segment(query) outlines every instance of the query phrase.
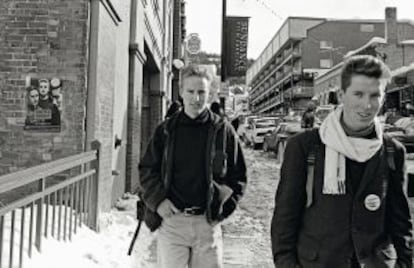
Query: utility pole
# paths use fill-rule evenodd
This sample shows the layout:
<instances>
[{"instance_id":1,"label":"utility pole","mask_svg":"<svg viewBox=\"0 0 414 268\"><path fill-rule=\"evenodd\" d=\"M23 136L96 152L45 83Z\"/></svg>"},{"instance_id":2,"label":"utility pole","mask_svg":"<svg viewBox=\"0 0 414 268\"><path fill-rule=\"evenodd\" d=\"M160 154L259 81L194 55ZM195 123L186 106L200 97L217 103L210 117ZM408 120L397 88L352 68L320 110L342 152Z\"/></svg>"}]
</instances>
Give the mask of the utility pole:
<instances>
[{"instance_id":1,"label":"utility pole","mask_svg":"<svg viewBox=\"0 0 414 268\"><path fill-rule=\"evenodd\" d=\"M221 47L221 79L222 85L223 85L226 79L227 69L226 70L225 56L227 52L226 44L225 40L227 27L226 26L226 12L227 0L222 0L222 18ZM224 111L225 109L225 97L221 96L220 99L220 104Z\"/></svg>"}]
</instances>

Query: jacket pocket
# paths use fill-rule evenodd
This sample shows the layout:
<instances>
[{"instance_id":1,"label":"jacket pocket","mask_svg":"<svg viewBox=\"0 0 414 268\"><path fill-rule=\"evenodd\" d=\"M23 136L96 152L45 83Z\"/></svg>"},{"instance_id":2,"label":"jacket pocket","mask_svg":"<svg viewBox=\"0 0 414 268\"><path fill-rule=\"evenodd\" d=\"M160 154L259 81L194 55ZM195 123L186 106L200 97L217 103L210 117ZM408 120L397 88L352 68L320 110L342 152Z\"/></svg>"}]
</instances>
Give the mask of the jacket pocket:
<instances>
[{"instance_id":1,"label":"jacket pocket","mask_svg":"<svg viewBox=\"0 0 414 268\"><path fill-rule=\"evenodd\" d=\"M365 267L368 268L394 268L398 266L396 266L397 260L397 254L393 244L387 243L385 243L380 245L376 248L372 257L364 261Z\"/></svg>"},{"instance_id":2,"label":"jacket pocket","mask_svg":"<svg viewBox=\"0 0 414 268\"><path fill-rule=\"evenodd\" d=\"M393 244L388 244L383 246L382 246L377 249L377 255L380 259L385 260L395 260L397 259L397 255L396 250Z\"/></svg>"},{"instance_id":3,"label":"jacket pocket","mask_svg":"<svg viewBox=\"0 0 414 268\"><path fill-rule=\"evenodd\" d=\"M150 210L151 209L146 208L143 220L144 220L145 223L150 230L152 232L159 228L162 222L162 219L160 215L159 217L159 214Z\"/></svg>"},{"instance_id":4,"label":"jacket pocket","mask_svg":"<svg viewBox=\"0 0 414 268\"><path fill-rule=\"evenodd\" d=\"M299 236L297 251L299 262L305 267L306 267L306 263L311 262L318 260L319 256L319 251L321 243L320 239L315 237L310 236L303 233L302 232Z\"/></svg>"}]
</instances>

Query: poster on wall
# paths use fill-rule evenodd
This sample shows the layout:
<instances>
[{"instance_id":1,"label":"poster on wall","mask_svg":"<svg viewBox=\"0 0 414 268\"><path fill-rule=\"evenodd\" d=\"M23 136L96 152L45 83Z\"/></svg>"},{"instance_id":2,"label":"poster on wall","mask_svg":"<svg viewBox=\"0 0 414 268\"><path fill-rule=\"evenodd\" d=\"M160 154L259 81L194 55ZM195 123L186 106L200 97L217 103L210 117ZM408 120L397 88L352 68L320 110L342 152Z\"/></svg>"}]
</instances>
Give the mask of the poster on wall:
<instances>
[{"instance_id":1,"label":"poster on wall","mask_svg":"<svg viewBox=\"0 0 414 268\"><path fill-rule=\"evenodd\" d=\"M47 132L59 132L61 129L62 96L62 83L60 78L40 78L26 77L26 115L24 127L25 130Z\"/></svg>"}]
</instances>

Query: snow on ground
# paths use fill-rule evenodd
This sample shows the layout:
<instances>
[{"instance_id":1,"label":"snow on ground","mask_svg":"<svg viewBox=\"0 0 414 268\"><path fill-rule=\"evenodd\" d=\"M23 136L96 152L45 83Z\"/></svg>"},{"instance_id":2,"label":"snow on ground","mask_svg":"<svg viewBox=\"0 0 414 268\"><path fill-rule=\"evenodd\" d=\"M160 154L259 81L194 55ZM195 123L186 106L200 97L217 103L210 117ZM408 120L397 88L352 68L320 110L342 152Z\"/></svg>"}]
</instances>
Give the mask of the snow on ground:
<instances>
[{"instance_id":1,"label":"snow on ground","mask_svg":"<svg viewBox=\"0 0 414 268\"><path fill-rule=\"evenodd\" d=\"M271 254L270 235L270 223L273 212L274 204L274 197L279 176L275 156L270 153L264 153L260 150L245 149L244 150L248 171L248 185L246 194L240 203L239 209L223 224L224 250L224 259L225 267L274 267Z\"/></svg>"},{"instance_id":2,"label":"snow on ground","mask_svg":"<svg viewBox=\"0 0 414 268\"><path fill-rule=\"evenodd\" d=\"M42 255L35 250L34 256L30 259L25 257L24 267L31 268L41 268L50 267L71 268L75 267L84 268L106 268L153 267L149 261L151 253L151 243L154 239L154 235L143 225L136 241L132 255L128 257L127 253L131 239L137 225L135 218L135 203L137 198L128 194L126 199L122 199L117 207L122 207L123 210L114 209L109 213L102 214L101 221L101 232L97 233L85 226L77 230L77 234L72 237L72 242L67 242L59 241L50 238L43 240Z\"/></svg>"},{"instance_id":3,"label":"snow on ground","mask_svg":"<svg viewBox=\"0 0 414 268\"><path fill-rule=\"evenodd\" d=\"M38 252L34 245L32 249L33 254L31 259L28 255L30 211L29 207L25 209L25 215L23 251L23 267L28 268L45 268L49 267L70 268L76 267L83 268L125 268L132 267L136 268L141 267L149 268L154 267L151 263L151 244L154 240L154 236L143 224L131 256L127 255L129 245L137 224L135 217L135 205L137 197L127 194L125 199L121 199L118 205L122 210L114 209L109 213L101 214L101 232L96 233L83 224L81 228L77 227L77 233L72 235L72 242L69 241L68 230L67 232L66 241L63 241L63 225L64 209L62 209L62 226L61 241L56 240L57 235L57 219L56 221L55 238L51 238L51 228L48 229L48 238L43 237L42 242L42 253ZM11 213L7 213L4 218L3 245L3 265L9 265L9 260L11 233ZM13 267L18 267L19 263L19 254L21 222L22 209L17 209L15 215L13 259ZM52 207L50 207L49 224L51 221L51 215ZM69 224L67 221L67 226L69 230ZM36 214L36 208L33 213Z\"/></svg>"},{"instance_id":4,"label":"snow on ground","mask_svg":"<svg viewBox=\"0 0 414 268\"><path fill-rule=\"evenodd\" d=\"M132 256L127 256L127 250L137 224L135 217L135 207L136 197L127 194L125 199L121 199L118 206L123 210L114 209L109 213L102 215L101 232L96 233L85 226L79 229L77 234L72 238L72 242L63 242L50 239L43 240L43 254L35 253L31 260L26 255L24 268L39 268L50 267L71 268L75 267L84 268L156 268L156 246L155 233L151 233L143 224L139 234ZM239 209L228 219L223 223L224 257L225 268L240 267L273 267L271 254L270 239L270 222L274 205L274 197L278 176L275 156L260 151L243 148L248 168L248 185L246 195L241 201Z\"/></svg>"}]
</instances>

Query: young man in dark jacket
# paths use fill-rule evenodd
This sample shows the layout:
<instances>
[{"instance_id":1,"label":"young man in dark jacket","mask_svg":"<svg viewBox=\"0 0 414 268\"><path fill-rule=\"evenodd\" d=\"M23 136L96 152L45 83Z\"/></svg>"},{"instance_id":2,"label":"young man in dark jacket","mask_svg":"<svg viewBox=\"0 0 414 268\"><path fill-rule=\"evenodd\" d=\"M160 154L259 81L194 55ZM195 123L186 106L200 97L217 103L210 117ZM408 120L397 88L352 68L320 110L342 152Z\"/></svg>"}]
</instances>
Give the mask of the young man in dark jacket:
<instances>
[{"instance_id":1,"label":"young man in dark jacket","mask_svg":"<svg viewBox=\"0 0 414 268\"><path fill-rule=\"evenodd\" d=\"M244 192L246 184L246 169L243 154L235 133L230 124L210 111L207 107L207 103L209 96L210 77L206 70L196 66L190 66L182 71L182 85L180 92L184 106L183 110L173 115L158 126L139 167L140 171L140 189L143 200L156 219L157 215L162 220L157 239L158 259L158 267L162 268L207 267L222 267L222 243L220 222L231 214L235 209ZM152 224L149 219L147 223Z\"/></svg>"},{"instance_id":2,"label":"young man in dark jacket","mask_svg":"<svg viewBox=\"0 0 414 268\"><path fill-rule=\"evenodd\" d=\"M405 149L399 142L383 136L377 115L383 102L386 84L390 77L390 72L383 62L371 56L355 56L345 62L341 76L342 87L340 98L342 104L326 118L319 129L309 130L291 138L287 145L281 171L281 179L276 196L276 205L272 221L271 234L273 256L276 267L304 267L349 268L412 267L412 227L408 202L403 188L406 177L404 171ZM309 154L313 152L315 160L313 166L313 180L307 175Z\"/></svg>"}]
</instances>

